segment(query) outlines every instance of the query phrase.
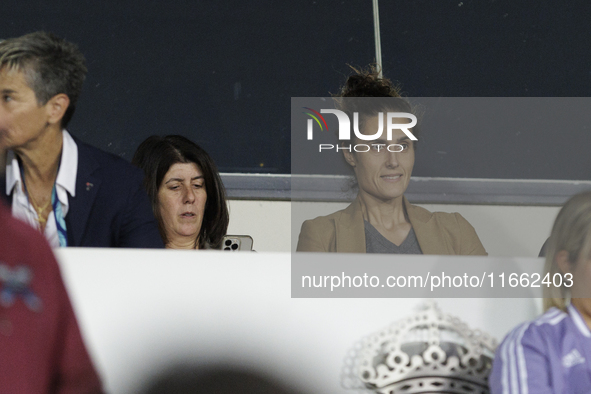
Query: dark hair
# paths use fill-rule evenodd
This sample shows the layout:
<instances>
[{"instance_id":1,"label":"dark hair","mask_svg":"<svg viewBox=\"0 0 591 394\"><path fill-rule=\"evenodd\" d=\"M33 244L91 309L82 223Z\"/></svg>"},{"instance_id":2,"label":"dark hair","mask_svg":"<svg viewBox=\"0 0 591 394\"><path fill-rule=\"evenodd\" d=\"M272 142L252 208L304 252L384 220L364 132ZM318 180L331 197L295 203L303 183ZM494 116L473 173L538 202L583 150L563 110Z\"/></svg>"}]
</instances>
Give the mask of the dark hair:
<instances>
[{"instance_id":1,"label":"dark hair","mask_svg":"<svg viewBox=\"0 0 591 394\"><path fill-rule=\"evenodd\" d=\"M216 165L206 151L193 142L180 135L169 135L167 136L151 136L141 143L134 155L132 163L143 170L145 175L144 185L151 200L154 215L158 220L160 232L165 244L168 242L162 223L161 217L158 207L158 192L164 177L172 165L179 163L195 163L203 173L205 188L207 196L203 220L199 234L199 248L209 247L218 248L222 241L223 237L226 233L229 221L229 215L226 201L225 190Z\"/></svg>"},{"instance_id":2,"label":"dark hair","mask_svg":"<svg viewBox=\"0 0 591 394\"><path fill-rule=\"evenodd\" d=\"M415 112L409 102L401 96L401 90L399 86L392 83L392 81L380 75L378 66L371 65L364 69L361 69L350 66L353 72L347 79L344 85L337 94L333 95L336 101L336 107L348 115L349 119L353 119L353 112L359 113L359 127L361 128L367 119L376 116L381 112L405 112L413 114ZM414 126L413 133L416 137L418 133L418 126ZM354 98L362 98L357 100ZM416 148L416 142L414 144Z\"/></svg>"},{"instance_id":3,"label":"dark hair","mask_svg":"<svg viewBox=\"0 0 591 394\"><path fill-rule=\"evenodd\" d=\"M24 73L27 84L34 92L39 105L44 105L54 96L62 93L68 96L70 103L61 121L61 126L65 128L73 116L87 71L84 57L75 44L66 41L50 33L40 31L28 34L20 37L8 39L0 42L0 69L5 67L14 68Z\"/></svg>"},{"instance_id":4,"label":"dark hair","mask_svg":"<svg viewBox=\"0 0 591 394\"><path fill-rule=\"evenodd\" d=\"M392 81L380 75L379 68L375 65L371 65L366 68L362 69L350 66L353 72L347 79L344 85L335 97L402 97L400 86L394 85Z\"/></svg>"},{"instance_id":5,"label":"dark hair","mask_svg":"<svg viewBox=\"0 0 591 394\"><path fill-rule=\"evenodd\" d=\"M146 384L146 388L139 392L147 394L231 394L239 393L248 394L298 394L302 393L292 386L273 377L254 370L246 370L236 366L204 366L178 365L170 367L152 379Z\"/></svg>"}]
</instances>

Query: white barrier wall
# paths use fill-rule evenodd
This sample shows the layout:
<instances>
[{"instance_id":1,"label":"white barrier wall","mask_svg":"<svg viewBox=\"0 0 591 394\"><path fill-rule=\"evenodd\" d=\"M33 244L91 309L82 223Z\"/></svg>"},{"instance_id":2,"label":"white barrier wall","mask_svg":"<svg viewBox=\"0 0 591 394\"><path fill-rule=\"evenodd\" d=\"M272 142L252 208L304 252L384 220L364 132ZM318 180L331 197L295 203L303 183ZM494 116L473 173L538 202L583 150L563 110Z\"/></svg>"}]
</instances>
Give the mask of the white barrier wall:
<instances>
[{"instance_id":1,"label":"white barrier wall","mask_svg":"<svg viewBox=\"0 0 591 394\"><path fill-rule=\"evenodd\" d=\"M473 225L490 256L520 256L537 257L541 247L549 235L551 227L560 207L483 205L429 205L422 206L431 211L459 212ZM302 220L332 213L348 205L341 203L332 203L269 201L230 200L230 221L229 234L247 234L253 236L255 249L261 251L294 251ZM307 217L291 223L291 204L301 204L304 208L297 211L304 211L308 213Z\"/></svg>"},{"instance_id":2,"label":"white barrier wall","mask_svg":"<svg viewBox=\"0 0 591 394\"><path fill-rule=\"evenodd\" d=\"M182 361L204 364L223 362L261 369L315 393L352 393L339 385L346 354L359 340L386 327L391 323L409 315L421 300L414 299L290 299L290 253L266 253L199 251L88 249L69 248L56 250L63 275L90 352L109 392L116 393L134 393L146 379L168 365ZM538 314L537 299L439 299L438 303L443 312L457 316L472 328L484 330L500 340L513 326Z\"/></svg>"}]
</instances>

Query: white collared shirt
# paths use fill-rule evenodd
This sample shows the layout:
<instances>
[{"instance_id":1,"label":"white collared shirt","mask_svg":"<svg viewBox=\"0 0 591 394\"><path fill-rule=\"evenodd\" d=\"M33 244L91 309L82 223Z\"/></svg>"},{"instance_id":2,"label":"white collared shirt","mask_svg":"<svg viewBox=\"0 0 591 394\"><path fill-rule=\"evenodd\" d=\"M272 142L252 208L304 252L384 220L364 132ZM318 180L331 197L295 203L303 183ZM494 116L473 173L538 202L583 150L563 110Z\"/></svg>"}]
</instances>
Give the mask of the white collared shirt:
<instances>
[{"instance_id":1,"label":"white collared shirt","mask_svg":"<svg viewBox=\"0 0 591 394\"><path fill-rule=\"evenodd\" d=\"M18 161L13 151L8 151L6 159L6 195L12 194L12 215L35 228L40 229L37 212L33 207L23 189L21 174ZM62 133L63 141L60 165L56 180L56 194L58 199L62 206L62 210L64 217L67 215L69 206L68 199L68 193L75 198L75 192L78 158L78 151L76 143L67 131L64 129ZM55 217L53 210L50 213L45 227L44 234L51 247L59 247L59 240Z\"/></svg>"}]
</instances>

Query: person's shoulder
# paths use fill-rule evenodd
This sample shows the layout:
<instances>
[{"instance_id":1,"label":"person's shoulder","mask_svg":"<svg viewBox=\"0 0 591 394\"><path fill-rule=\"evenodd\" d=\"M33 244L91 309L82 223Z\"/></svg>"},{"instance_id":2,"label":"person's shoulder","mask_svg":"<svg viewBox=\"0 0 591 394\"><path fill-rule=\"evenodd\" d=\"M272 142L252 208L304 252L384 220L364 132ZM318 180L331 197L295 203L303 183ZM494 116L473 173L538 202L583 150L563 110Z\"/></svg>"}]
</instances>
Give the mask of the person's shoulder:
<instances>
[{"instance_id":1,"label":"person's shoulder","mask_svg":"<svg viewBox=\"0 0 591 394\"><path fill-rule=\"evenodd\" d=\"M543 346L548 343L557 343L559 339L564 336L565 324L568 314L556 308L550 308L547 312L536 318L521 324L514 328L504 339L499 348L510 346L521 346L526 345L536 347Z\"/></svg>"},{"instance_id":2,"label":"person's shoulder","mask_svg":"<svg viewBox=\"0 0 591 394\"><path fill-rule=\"evenodd\" d=\"M346 215L351 209L351 205L349 207L338 211L331 214L310 219L303 222L298 239L297 251L304 251L313 252L311 251L322 252L335 251L336 224L340 219L342 215Z\"/></svg>"},{"instance_id":3,"label":"person's shoulder","mask_svg":"<svg viewBox=\"0 0 591 394\"><path fill-rule=\"evenodd\" d=\"M321 227L328 226L333 226L335 222L339 220L343 215L347 214L350 209L350 205L349 207L337 211L328 215L320 216L313 219L305 220L304 223L307 226Z\"/></svg>"},{"instance_id":4,"label":"person's shoulder","mask_svg":"<svg viewBox=\"0 0 591 394\"><path fill-rule=\"evenodd\" d=\"M568 315L564 312L555 308L551 308L544 314L532 320L522 323L510 331L496 350L492 370L489 377L489 383L492 393L525 393L529 387L531 392L551 392L552 382L556 378L553 367L554 363L549 360L561 357L564 337L565 322ZM510 384L511 380L520 380L520 385Z\"/></svg>"},{"instance_id":5,"label":"person's shoulder","mask_svg":"<svg viewBox=\"0 0 591 394\"><path fill-rule=\"evenodd\" d=\"M79 160L87 158L85 157L90 157L96 160L101 164L109 164L131 166L129 162L123 158L114 154L103 150L87 143L86 143L75 137L73 137L74 141L75 141L78 148Z\"/></svg>"},{"instance_id":6,"label":"person's shoulder","mask_svg":"<svg viewBox=\"0 0 591 394\"><path fill-rule=\"evenodd\" d=\"M417 205L409 204L409 213L413 218L425 223L432 220L436 221L440 225L445 228L455 228L468 225L468 226L472 227L466 219L459 213L455 212L451 213L443 212L435 211L437 212L432 212L424 208Z\"/></svg>"},{"instance_id":7,"label":"person's shoulder","mask_svg":"<svg viewBox=\"0 0 591 394\"><path fill-rule=\"evenodd\" d=\"M79 168L81 163L88 163L88 165L94 165L101 171L120 175L125 174L133 174L137 176L142 175L141 170L133 165L124 158L86 143L75 137L73 138L78 148L78 152Z\"/></svg>"},{"instance_id":8,"label":"person's shoulder","mask_svg":"<svg viewBox=\"0 0 591 394\"><path fill-rule=\"evenodd\" d=\"M338 218L340 210L332 214L323 216L319 216L313 219L305 220L302 224L300 234L300 238L308 234L326 234L330 232L335 226L335 218Z\"/></svg>"},{"instance_id":9,"label":"person's shoulder","mask_svg":"<svg viewBox=\"0 0 591 394\"><path fill-rule=\"evenodd\" d=\"M423 231L424 241L428 241L429 237L443 237L444 241L450 244L454 254L463 255L487 255L486 251L483 246L473 226L459 213L433 212L421 207L414 205L408 203L407 208L409 218L413 227L419 228ZM440 251L433 250L431 253L438 254L445 253L445 248Z\"/></svg>"},{"instance_id":10,"label":"person's shoulder","mask_svg":"<svg viewBox=\"0 0 591 394\"><path fill-rule=\"evenodd\" d=\"M460 222L466 220L462 215L456 212L451 213L438 211L432 212L422 207L415 205L411 205L415 214L420 217L430 220L434 219L441 223L445 225L456 225Z\"/></svg>"}]
</instances>

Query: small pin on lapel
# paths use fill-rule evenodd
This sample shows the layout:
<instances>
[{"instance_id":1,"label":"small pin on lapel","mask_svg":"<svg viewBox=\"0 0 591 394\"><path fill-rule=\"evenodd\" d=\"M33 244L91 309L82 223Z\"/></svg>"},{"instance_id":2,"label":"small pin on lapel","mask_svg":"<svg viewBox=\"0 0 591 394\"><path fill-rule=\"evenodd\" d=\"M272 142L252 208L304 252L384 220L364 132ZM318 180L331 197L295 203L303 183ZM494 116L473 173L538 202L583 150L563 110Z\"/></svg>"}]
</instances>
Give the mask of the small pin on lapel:
<instances>
[{"instance_id":1,"label":"small pin on lapel","mask_svg":"<svg viewBox=\"0 0 591 394\"><path fill-rule=\"evenodd\" d=\"M88 182L86 184L86 191L89 191L91 187L92 188L94 185L92 183Z\"/></svg>"}]
</instances>

